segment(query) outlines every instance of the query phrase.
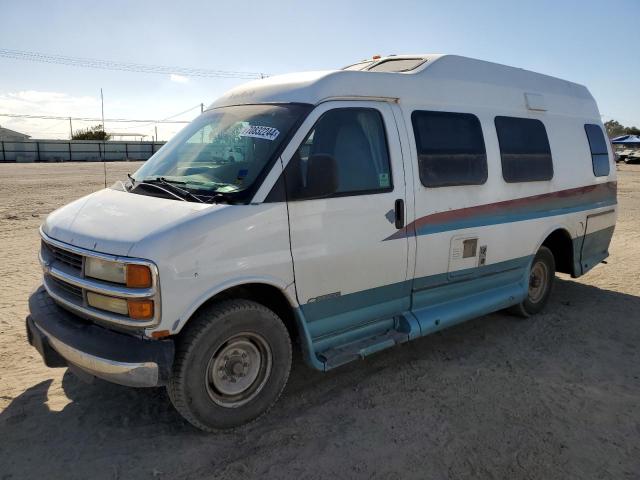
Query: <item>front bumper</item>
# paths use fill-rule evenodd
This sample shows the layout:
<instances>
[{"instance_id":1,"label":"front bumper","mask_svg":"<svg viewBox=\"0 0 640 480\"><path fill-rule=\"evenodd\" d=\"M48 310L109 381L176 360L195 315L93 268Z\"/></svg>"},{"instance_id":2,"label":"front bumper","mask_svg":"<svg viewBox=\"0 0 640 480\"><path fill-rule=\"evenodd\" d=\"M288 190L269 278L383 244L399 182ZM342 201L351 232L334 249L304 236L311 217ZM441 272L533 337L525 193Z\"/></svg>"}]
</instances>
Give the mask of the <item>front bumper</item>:
<instances>
[{"instance_id":1,"label":"front bumper","mask_svg":"<svg viewBox=\"0 0 640 480\"><path fill-rule=\"evenodd\" d=\"M36 348L43 358L45 365L52 367L75 367L91 375L119 384L136 387L149 387L165 385L169 379L174 355L174 340L147 340L109 330L86 321L59 307L41 286L31 296L29 300L30 315L26 319L27 332L29 343Z\"/></svg>"}]
</instances>

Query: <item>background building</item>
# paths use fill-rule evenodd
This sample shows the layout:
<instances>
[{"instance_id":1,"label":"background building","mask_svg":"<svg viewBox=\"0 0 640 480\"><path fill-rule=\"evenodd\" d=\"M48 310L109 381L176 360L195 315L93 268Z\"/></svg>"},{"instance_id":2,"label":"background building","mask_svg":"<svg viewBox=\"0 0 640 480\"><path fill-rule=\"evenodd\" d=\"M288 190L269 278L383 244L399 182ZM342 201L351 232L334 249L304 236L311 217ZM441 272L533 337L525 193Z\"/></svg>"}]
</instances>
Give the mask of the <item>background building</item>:
<instances>
[{"instance_id":1,"label":"background building","mask_svg":"<svg viewBox=\"0 0 640 480\"><path fill-rule=\"evenodd\" d=\"M16 131L1 127L0 128L0 141L19 141L28 140L31 136Z\"/></svg>"}]
</instances>

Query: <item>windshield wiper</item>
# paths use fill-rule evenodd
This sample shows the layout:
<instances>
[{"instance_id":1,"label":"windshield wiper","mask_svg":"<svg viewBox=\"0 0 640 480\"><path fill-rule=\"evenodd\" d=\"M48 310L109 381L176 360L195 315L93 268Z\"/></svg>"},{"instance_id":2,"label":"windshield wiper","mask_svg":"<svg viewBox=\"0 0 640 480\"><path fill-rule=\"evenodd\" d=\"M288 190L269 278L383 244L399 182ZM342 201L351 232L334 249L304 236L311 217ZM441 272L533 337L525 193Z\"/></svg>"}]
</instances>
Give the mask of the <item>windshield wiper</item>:
<instances>
[{"instance_id":1,"label":"windshield wiper","mask_svg":"<svg viewBox=\"0 0 640 480\"><path fill-rule=\"evenodd\" d=\"M147 184L156 186L161 185L167 189L171 193L180 195L183 200L190 199L194 200L200 203L205 203L200 197L196 195L185 189L179 187L175 184L186 184L186 182L171 180L167 180L163 177L157 177L153 178L145 179L137 183Z\"/></svg>"},{"instance_id":2,"label":"windshield wiper","mask_svg":"<svg viewBox=\"0 0 640 480\"><path fill-rule=\"evenodd\" d=\"M225 202L228 204L231 204L232 195L230 193L226 192L215 192L211 197L207 199L208 204L209 203L213 203L217 204Z\"/></svg>"},{"instance_id":3,"label":"windshield wiper","mask_svg":"<svg viewBox=\"0 0 640 480\"><path fill-rule=\"evenodd\" d=\"M125 183L125 188L127 191L131 191L135 186L136 180L130 173L127 173L127 176L130 182L129 189Z\"/></svg>"}]
</instances>

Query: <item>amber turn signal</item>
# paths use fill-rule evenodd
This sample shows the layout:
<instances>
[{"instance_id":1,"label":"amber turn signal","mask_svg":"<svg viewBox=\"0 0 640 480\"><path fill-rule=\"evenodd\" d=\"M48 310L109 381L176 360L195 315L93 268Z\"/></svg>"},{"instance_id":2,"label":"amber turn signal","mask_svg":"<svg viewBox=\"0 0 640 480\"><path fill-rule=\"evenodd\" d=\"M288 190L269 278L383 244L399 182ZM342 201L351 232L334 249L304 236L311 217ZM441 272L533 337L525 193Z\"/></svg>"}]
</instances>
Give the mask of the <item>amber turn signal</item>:
<instances>
[{"instance_id":1,"label":"amber turn signal","mask_svg":"<svg viewBox=\"0 0 640 480\"><path fill-rule=\"evenodd\" d=\"M129 317L133 319L140 320L144 320L151 319L154 314L154 305L152 300L133 300L131 299L127 301Z\"/></svg>"},{"instance_id":2,"label":"amber turn signal","mask_svg":"<svg viewBox=\"0 0 640 480\"><path fill-rule=\"evenodd\" d=\"M132 288L149 288L152 284L152 280L151 271L149 267L145 265L128 264L126 268L126 283L127 287Z\"/></svg>"},{"instance_id":3,"label":"amber turn signal","mask_svg":"<svg viewBox=\"0 0 640 480\"><path fill-rule=\"evenodd\" d=\"M151 337L155 339L163 338L167 337L171 335L171 332L168 330L159 330L161 331L156 331L152 332Z\"/></svg>"}]
</instances>

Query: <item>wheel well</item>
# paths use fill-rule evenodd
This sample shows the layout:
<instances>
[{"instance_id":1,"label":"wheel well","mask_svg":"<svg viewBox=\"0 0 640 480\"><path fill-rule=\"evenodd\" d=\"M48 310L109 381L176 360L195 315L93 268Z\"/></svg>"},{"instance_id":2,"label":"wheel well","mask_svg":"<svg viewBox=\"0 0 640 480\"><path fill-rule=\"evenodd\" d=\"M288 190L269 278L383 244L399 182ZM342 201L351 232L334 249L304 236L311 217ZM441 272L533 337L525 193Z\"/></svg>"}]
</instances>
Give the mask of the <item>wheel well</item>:
<instances>
[{"instance_id":1,"label":"wheel well","mask_svg":"<svg viewBox=\"0 0 640 480\"><path fill-rule=\"evenodd\" d=\"M565 229L557 229L548 236L544 241L542 245L550 249L554 257L557 271L562 273L573 274L573 243L570 235Z\"/></svg>"},{"instance_id":2,"label":"wheel well","mask_svg":"<svg viewBox=\"0 0 640 480\"><path fill-rule=\"evenodd\" d=\"M233 299L242 299L251 300L261 304L268 308L278 315L282 320L291 338L295 343L298 339L298 332L293 308L283 292L278 288L271 285L258 283L250 283L232 287L217 294L208 300L198 308L194 315L202 309L224 300Z\"/></svg>"}]
</instances>

